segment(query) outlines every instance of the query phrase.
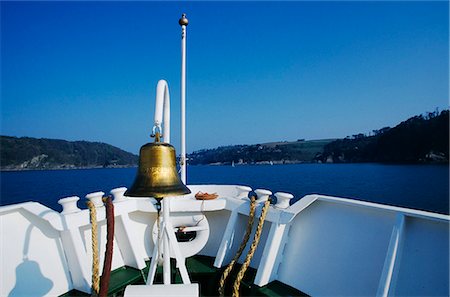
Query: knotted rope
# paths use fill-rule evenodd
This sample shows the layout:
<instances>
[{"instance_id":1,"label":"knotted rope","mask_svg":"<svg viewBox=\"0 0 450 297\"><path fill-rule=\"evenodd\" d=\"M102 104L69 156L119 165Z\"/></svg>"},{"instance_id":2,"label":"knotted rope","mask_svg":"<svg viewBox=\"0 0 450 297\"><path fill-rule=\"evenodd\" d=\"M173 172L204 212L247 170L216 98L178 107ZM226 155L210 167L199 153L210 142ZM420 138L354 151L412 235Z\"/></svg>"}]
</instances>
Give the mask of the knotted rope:
<instances>
[{"instance_id":1,"label":"knotted rope","mask_svg":"<svg viewBox=\"0 0 450 297\"><path fill-rule=\"evenodd\" d=\"M97 228L97 215L95 206L93 202L87 201L86 203L89 209L90 215L90 220L92 228L91 236L92 238L92 276L92 296L97 296L99 293L100 282L99 273L99 253L98 249Z\"/></svg>"},{"instance_id":2,"label":"knotted rope","mask_svg":"<svg viewBox=\"0 0 450 297\"><path fill-rule=\"evenodd\" d=\"M265 201L258 224L254 237L253 241L245 260L237 276L233 286L233 292L232 297L239 297L239 292L240 284L249 265L259 242L263 227L266 215L269 209L270 203L270 199Z\"/></svg>"},{"instance_id":3,"label":"knotted rope","mask_svg":"<svg viewBox=\"0 0 450 297\"><path fill-rule=\"evenodd\" d=\"M251 198L250 207L249 218L246 230L246 232L239 248L235 256L224 271L219 282L219 294L220 296L224 296L225 287L225 283L227 278L233 267L240 257L249 239L252 230L255 212L256 206L256 196L252 195Z\"/></svg>"}]
</instances>

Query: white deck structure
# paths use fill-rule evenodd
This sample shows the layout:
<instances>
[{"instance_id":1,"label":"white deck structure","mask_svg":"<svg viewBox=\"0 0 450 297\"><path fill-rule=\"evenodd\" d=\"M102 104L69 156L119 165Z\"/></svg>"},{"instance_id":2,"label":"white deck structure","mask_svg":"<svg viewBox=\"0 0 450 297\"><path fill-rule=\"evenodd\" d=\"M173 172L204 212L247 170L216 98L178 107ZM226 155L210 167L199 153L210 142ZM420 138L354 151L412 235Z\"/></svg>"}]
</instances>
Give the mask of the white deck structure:
<instances>
[{"instance_id":1,"label":"white deck structure","mask_svg":"<svg viewBox=\"0 0 450 297\"><path fill-rule=\"evenodd\" d=\"M314 296L449 296L449 216L438 214L335 197L316 195L308 195L286 208L270 207L264 227L262 237L251 264L257 270L255 285L263 286L274 279ZM61 201L65 209L60 213L34 202L0 207L0 230L1 238L0 261L0 296L56 296L74 289L90 293L91 279L91 235L88 210L81 210L76 207L76 198L72 197ZM186 257L197 254L215 257L215 266L219 267L227 264L234 255L241 241L248 220L249 200L245 198L249 189L244 187L216 185L198 186L191 185L192 194L171 201L171 213L174 225L185 225L198 232L196 239L182 248ZM152 230L156 219L156 210L153 199L135 199L123 197L124 188L112 190L114 196L116 226L114 246L113 269L126 265L139 269L144 268L153 250ZM106 237L106 228L103 205L97 210L100 229L99 234L100 247L104 248ZM192 196L198 191L219 193L219 198L209 201L198 201ZM100 192L88 195L93 202L104 194ZM195 225L205 214L207 224ZM257 217L261 210L261 204L257 209ZM244 259L247 249L240 260Z\"/></svg>"}]
</instances>

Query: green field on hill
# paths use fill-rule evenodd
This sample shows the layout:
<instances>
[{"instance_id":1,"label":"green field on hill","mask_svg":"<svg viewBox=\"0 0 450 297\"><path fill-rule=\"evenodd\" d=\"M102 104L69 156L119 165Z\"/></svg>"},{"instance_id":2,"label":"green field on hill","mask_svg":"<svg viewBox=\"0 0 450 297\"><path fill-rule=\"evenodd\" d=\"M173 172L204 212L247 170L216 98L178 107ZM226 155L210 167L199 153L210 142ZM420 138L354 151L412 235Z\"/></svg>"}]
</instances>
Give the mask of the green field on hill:
<instances>
[{"instance_id":1,"label":"green field on hill","mask_svg":"<svg viewBox=\"0 0 450 297\"><path fill-rule=\"evenodd\" d=\"M275 164L297 163L308 162L312 162L316 156L322 154L325 146L336 139L323 139L321 140L300 140L292 142L274 142L250 145L240 145L219 147L214 149L210 149L197 151L189 155L189 163L193 165L200 164L230 164L233 162L236 164L262 164L271 162Z\"/></svg>"}]
</instances>

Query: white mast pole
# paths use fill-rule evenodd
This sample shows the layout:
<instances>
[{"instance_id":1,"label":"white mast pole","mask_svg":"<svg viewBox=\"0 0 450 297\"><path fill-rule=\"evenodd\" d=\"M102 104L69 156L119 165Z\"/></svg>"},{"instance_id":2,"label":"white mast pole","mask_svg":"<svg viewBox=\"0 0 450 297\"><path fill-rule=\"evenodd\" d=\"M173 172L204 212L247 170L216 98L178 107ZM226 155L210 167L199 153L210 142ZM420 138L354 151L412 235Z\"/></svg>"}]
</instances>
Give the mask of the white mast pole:
<instances>
[{"instance_id":1,"label":"white mast pole","mask_svg":"<svg viewBox=\"0 0 450 297\"><path fill-rule=\"evenodd\" d=\"M185 135L186 131L185 114L186 113L185 109L186 91L186 28L188 24L188 19L186 18L186 14L182 14L182 16L179 21L182 30L181 49L181 157L180 161L181 169L181 179L184 184L186 184L186 140Z\"/></svg>"}]
</instances>

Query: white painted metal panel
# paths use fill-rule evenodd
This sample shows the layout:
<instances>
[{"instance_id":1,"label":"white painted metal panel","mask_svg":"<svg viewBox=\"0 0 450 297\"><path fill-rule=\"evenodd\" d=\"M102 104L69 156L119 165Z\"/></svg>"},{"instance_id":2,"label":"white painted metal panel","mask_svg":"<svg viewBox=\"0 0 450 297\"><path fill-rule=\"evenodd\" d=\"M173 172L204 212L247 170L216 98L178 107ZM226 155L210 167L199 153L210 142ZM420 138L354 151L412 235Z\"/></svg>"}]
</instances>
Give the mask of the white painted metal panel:
<instances>
[{"instance_id":1,"label":"white painted metal panel","mask_svg":"<svg viewBox=\"0 0 450 297\"><path fill-rule=\"evenodd\" d=\"M1 273L0 282L0 296L32 296L59 295L71 289L70 278L61 241L59 237L59 233L43 218L46 214L55 213L54 211L42 206L38 205L40 209L45 208L46 210L40 213L40 217L20 207L5 213L0 213L0 233L1 237L0 254L0 269Z\"/></svg>"},{"instance_id":2,"label":"white painted metal panel","mask_svg":"<svg viewBox=\"0 0 450 297\"><path fill-rule=\"evenodd\" d=\"M153 226L156 220L157 214L155 213L149 213L138 211L134 211L129 214L130 222L129 230L127 230L129 233L132 232L132 243L134 247L137 251L137 254L146 259L150 258L152 254L154 248L154 244L152 238Z\"/></svg>"},{"instance_id":3,"label":"white painted metal panel","mask_svg":"<svg viewBox=\"0 0 450 297\"><path fill-rule=\"evenodd\" d=\"M103 268L105 252L106 248L106 220L98 221L97 237L99 254L99 270L101 274ZM82 237L87 254L87 262L88 267L92 267L92 236L92 230L91 225L81 227L80 229L83 235ZM112 270L116 269L125 265L125 264L119 249L115 239L113 242L113 251L112 266ZM102 207L101 210L105 210ZM99 209L96 210L99 211Z\"/></svg>"},{"instance_id":4,"label":"white painted metal panel","mask_svg":"<svg viewBox=\"0 0 450 297\"><path fill-rule=\"evenodd\" d=\"M404 238L399 260L395 267L391 289L388 294L391 296L448 296L449 292L449 221L436 221L426 220L419 218L407 217L405 223Z\"/></svg>"},{"instance_id":5,"label":"white painted metal panel","mask_svg":"<svg viewBox=\"0 0 450 297\"><path fill-rule=\"evenodd\" d=\"M225 210L219 211L209 212L205 213L206 217L208 221L210 230L209 235L209 239L205 246L199 253L201 255L215 257L224 234L225 227L230 216L230 212Z\"/></svg>"},{"instance_id":6,"label":"white painted metal panel","mask_svg":"<svg viewBox=\"0 0 450 297\"><path fill-rule=\"evenodd\" d=\"M227 252L224 259L222 266L228 265L228 263L232 260L238 249L242 241L248 222L248 216L242 214L238 214L236 225L235 229L230 242L231 246ZM266 221L263 228L258 246L250 263L250 267L255 268L255 270L259 266L266 241L270 230L271 224L270 222ZM251 235L247 244L241 256L238 261L239 263L243 263L254 238L255 233L259 218L261 205L256 213L256 214ZM222 228L225 228L227 222L223 220L222 224ZM217 241L220 243L220 240Z\"/></svg>"},{"instance_id":7,"label":"white painted metal panel","mask_svg":"<svg viewBox=\"0 0 450 297\"><path fill-rule=\"evenodd\" d=\"M317 200L297 215L291 223L288 238L288 242L283 255L278 274L278 280L297 288L312 296L372 296L376 294L395 218L395 213L356 206Z\"/></svg>"}]
</instances>

